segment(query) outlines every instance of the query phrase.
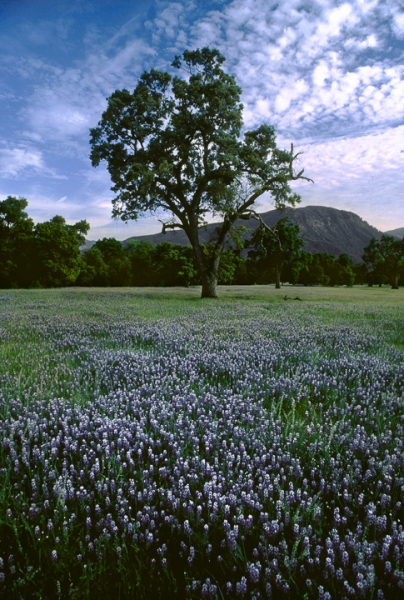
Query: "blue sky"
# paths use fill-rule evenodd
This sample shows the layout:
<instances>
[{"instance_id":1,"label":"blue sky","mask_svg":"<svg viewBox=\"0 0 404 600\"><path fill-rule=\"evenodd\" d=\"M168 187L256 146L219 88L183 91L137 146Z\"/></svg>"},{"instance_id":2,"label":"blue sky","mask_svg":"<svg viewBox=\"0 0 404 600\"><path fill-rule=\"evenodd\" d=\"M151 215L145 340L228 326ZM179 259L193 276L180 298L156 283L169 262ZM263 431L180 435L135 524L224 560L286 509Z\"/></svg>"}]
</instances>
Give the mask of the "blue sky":
<instances>
[{"instance_id":1,"label":"blue sky","mask_svg":"<svg viewBox=\"0 0 404 600\"><path fill-rule=\"evenodd\" d=\"M244 122L247 130L265 122L276 126L279 147L288 147L292 141L296 150L302 150L301 165L315 184L301 183L294 188L303 197L301 206L322 205L352 211L382 231L404 226L404 9L403 0L358 0L340 3L333 0L213 0L207 1L113 0L0 0L0 200L11 194L28 198L28 211L35 221L44 221L60 213L70 224L85 218L91 224L89 239L114 236L119 239L159 231L161 225L152 217L127 224L111 220L111 182L105 167L92 168L89 158L89 128L96 126L106 105L106 98L116 89L133 89L141 73L153 66L167 71L175 55L187 48L217 47L227 59L224 68L235 75L243 90ZM258 201L260 213L272 208L269 196Z\"/></svg>"}]
</instances>

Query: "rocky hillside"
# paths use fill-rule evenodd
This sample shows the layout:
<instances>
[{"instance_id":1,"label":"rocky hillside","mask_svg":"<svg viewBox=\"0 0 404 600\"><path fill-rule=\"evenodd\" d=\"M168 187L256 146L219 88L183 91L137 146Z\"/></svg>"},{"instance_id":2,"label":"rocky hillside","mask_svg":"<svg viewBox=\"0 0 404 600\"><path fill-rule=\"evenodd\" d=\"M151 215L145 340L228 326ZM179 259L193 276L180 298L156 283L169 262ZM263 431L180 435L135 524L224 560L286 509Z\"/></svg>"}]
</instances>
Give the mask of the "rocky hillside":
<instances>
[{"instance_id":1,"label":"rocky hillside","mask_svg":"<svg viewBox=\"0 0 404 600\"><path fill-rule=\"evenodd\" d=\"M275 210L260 214L267 225L273 227L281 217L287 216L300 227L300 235L304 241L304 250L314 253L323 252L336 255L347 253L356 264L362 262L363 248L368 244L372 237L380 238L383 233L371 226L354 213L327 207L315 206L303 207L305 208L289 209L283 212ZM158 234L134 237L124 241L124 245L131 239L141 241L149 241L155 244L165 241L175 244L186 245L190 242L182 230ZM208 241L218 224L210 224L201 233L202 242ZM259 225L258 221L252 219L248 221L238 220L235 225L242 225L252 231ZM247 240L251 234L247 232L246 236Z\"/></svg>"}]
</instances>

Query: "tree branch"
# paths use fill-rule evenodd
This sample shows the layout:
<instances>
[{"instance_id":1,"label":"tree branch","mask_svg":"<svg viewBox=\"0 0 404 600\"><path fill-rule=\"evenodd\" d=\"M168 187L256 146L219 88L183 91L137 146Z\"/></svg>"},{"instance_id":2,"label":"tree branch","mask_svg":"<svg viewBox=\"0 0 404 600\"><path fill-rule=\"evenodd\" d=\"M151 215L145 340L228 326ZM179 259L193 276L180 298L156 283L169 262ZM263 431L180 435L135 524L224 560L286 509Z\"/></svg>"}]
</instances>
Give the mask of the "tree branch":
<instances>
[{"instance_id":1,"label":"tree branch","mask_svg":"<svg viewBox=\"0 0 404 600\"><path fill-rule=\"evenodd\" d=\"M165 234L168 229L172 230L177 228L182 229L184 229L184 227L181 223L175 222L173 218L171 221L165 222L160 219L157 220L162 224L162 233Z\"/></svg>"},{"instance_id":2,"label":"tree branch","mask_svg":"<svg viewBox=\"0 0 404 600\"><path fill-rule=\"evenodd\" d=\"M309 182L314 183L314 181L310 178L303 176L304 170L303 168L299 173L295 175L293 172L293 163L299 156L303 154L303 151L298 152L297 154L293 155L293 143L291 143L291 149L290 153L292 158L291 157L290 164L290 170L291 178L292 180L303 179Z\"/></svg>"},{"instance_id":3,"label":"tree branch","mask_svg":"<svg viewBox=\"0 0 404 600\"><path fill-rule=\"evenodd\" d=\"M251 209L250 210L239 217L239 218L247 220L253 218L260 222L260 227L268 231L278 243L279 249L282 253L282 246L280 238L277 229L277 225L274 227L269 227L258 213ZM267 251L263 244L263 235L262 233L260 244L264 251L266 257Z\"/></svg>"}]
</instances>

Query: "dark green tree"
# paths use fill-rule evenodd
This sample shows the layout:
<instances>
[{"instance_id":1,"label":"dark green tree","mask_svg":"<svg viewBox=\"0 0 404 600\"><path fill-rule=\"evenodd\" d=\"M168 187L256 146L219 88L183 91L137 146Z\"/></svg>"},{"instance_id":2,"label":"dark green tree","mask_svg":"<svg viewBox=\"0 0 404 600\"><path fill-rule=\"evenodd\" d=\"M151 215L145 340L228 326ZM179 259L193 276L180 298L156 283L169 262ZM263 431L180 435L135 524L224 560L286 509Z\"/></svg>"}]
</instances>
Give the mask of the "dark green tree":
<instances>
[{"instance_id":1,"label":"dark green tree","mask_svg":"<svg viewBox=\"0 0 404 600\"><path fill-rule=\"evenodd\" d=\"M379 241L373 238L368 245L364 249L363 259L369 270L372 283L377 282L380 286L383 282L383 278L387 278L391 285L392 289L398 289L400 279L404 272L404 240L399 240L393 236L383 235Z\"/></svg>"},{"instance_id":2,"label":"dark green tree","mask_svg":"<svg viewBox=\"0 0 404 600\"><path fill-rule=\"evenodd\" d=\"M125 251L129 258L131 264L132 280L133 285L140 286L152 286L157 285L155 262L154 263L155 247L151 242L133 240L129 240L125 248Z\"/></svg>"},{"instance_id":3,"label":"dark green tree","mask_svg":"<svg viewBox=\"0 0 404 600\"><path fill-rule=\"evenodd\" d=\"M300 267L298 282L306 286L315 285L327 285L329 282L329 277L324 272L320 255L302 251L299 261Z\"/></svg>"},{"instance_id":4,"label":"dark green tree","mask_svg":"<svg viewBox=\"0 0 404 600\"><path fill-rule=\"evenodd\" d=\"M155 270L155 246L150 242L144 241L130 240L127 244L125 250L130 260L131 265L132 281L133 285L138 286L153 286L157 285L157 282Z\"/></svg>"},{"instance_id":5,"label":"dark green tree","mask_svg":"<svg viewBox=\"0 0 404 600\"><path fill-rule=\"evenodd\" d=\"M355 284L357 284L362 285L368 283L369 285L368 276L369 276L368 271L366 266L363 262L362 264L354 264L352 268L352 269L354 273L354 280Z\"/></svg>"},{"instance_id":6,"label":"dark green tree","mask_svg":"<svg viewBox=\"0 0 404 600\"><path fill-rule=\"evenodd\" d=\"M246 243L245 236L248 230L245 226L238 225L232 227L227 238L226 243L221 255L218 272L218 283L222 285L231 285L235 283L237 279L242 279L244 268L244 260L241 256L241 252L244 248ZM202 247L207 254L211 251L212 243L221 232L221 228L219 225L213 235L210 242Z\"/></svg>"},{"instance_id":7,"label":"dark green tree","mask_svg":"<svg viewBox=\"0 0 404 600\"><path fill-rule=\"evenodd\" d=\"M60 287L74 284L78 278L82 265L79 248L85 241L85 236L91 226L84 220L72 225L68 225L63 217L55 216L49 221L37 224L34 229L35 245L35 260L34 275L36 282L45 287Z\"/></svg>"},{"instance_id":8,"label":"dark green tree","mask_svg":"<svg viewBox=\"0 0 404 600\"><path fill-rule=\"evenodd\" d=\"M137 286L183 286L187 287L198 282L193 252L191 246L184 246L167 242L162 242L154 246L151 242L131 240L126 247L126 251L131 260L133 284Z\"/></svg>"},{"instance_id":9,"label":"dark green tree","mask_svg":"<svg viewBox=\"0 0 404 600\"><path fill-rule=\"evenodd\" d=\"M338 270L338 285L345 285L349 287L353 286L355 282L355 274L353 262L351 258L347 254L343 253L339 255L337 260Z\"/></svg>"},{"instance_id":10,"label":"dark green tree","mask_svg":"<svg viewBox=\"0 0 404 600\"><path fill-rule=\"evenodd\" d=\"M29 287L32 275L32 266L31 262L33 241L33 231L34 225L33 221L24 210L28 205L27 199L19 197L9 196L6 199L0 202L0 287L6 288L13 287Z\"/></svg>"},{"instance_id":11,"label":"dark green tree","mask_svg":"<svg viewBox=\"0 0 404 600\"><path fill-rule=\"evenodd\" d=\"M111 286L128 286L132 283L130 258L123 248L122 243L114 238L104 238L96 242L93 247L101 252L102 259L107 268L106 279L104 285Z\"/></svg>"},{"instance_id":12,"label":"dark green tree","mask_svg":"<svg viewBox=\"0 0 404 600\"><path fill-rule=\"evenodd\" d=\"M232 76L224 72L222 65L225 59L218 50L204 49L193 51L186 51L175 59L171 66L186 71L186 77L173 77L167 72L161 72L154 69L144 73L132 93L124 89L115 91L108 100L108 106L97 127L91 129L91 159L94 167L106 160L116 196L113 201L113 215L127 221L161 209L172 216L171 220L163 223L163 231L179 227L185 231L193 248L196 264L202 283L202 297L216 297L216 286L220 259L226 239L236 219L252 217L255 200L267 191L271 194L276 207L293 206L301 199L289 188L289 181L303 178L303 170L296 173L293 166L299 154L277 148L274 127L265 124L253 131L247 131L241 139L243 106L240 102L241 90ZM200 243L199 229L204 223L208 214L219 215L223 222L220 232L206 251Z\"/></svg>"},{"instance_id":13,"label":"dark green tree","mask_svg":"<svg viewBox=\"0 0 404 600\"><path fill-rule=\"evenodd\" d=\"M375 284L381 287L383 283L388 283L387 275L384 268L384 259L380 251L379 242L376 238L372 238L369 244L364 249L364 253L362 258L367 269L367 281L370 288Z\"/></svg>"},{"instance_id":14,"label":"dark green tree","mask_svg":"<svg viewBox=\"0 0 404 600\"><path fill-rule=\"evenodd\" d=\"M218 283L221 285L230 285L234 283L235 278L238 266L240 261L239 258L232 248L228 248L230 249L225 249L222 253L218 273Z\"/></svg>"},{"instance_id":15,"label":"dark green tree","mask_svg":"<svg viewBox=\"0 0 404 600\"><path fill-rule=\"evenodd\" d=\"M329 285L333 287L338 284L338 267L336 263L336 259L335 255L330 254L326 253L317 253L316 256L320 266L324 273L323 285Z\"/></svg>"},{"instance_id":16,"label":"dark green tree","mask_svg":"<svg viewBox=\"0 0 404 600\"><path fill-rule=\"evenodd\" d=\"M354 282L355 278L352 266L352 261L349 256L345 254L341 254L338 258L334 255L325 253L318 253L314 255L313 261L313 265L317 262L318 266L323 273L322 280L317 282L326 285L334 286L339 285L343 285L352 286Z\"/></svg>"},{"instance_id":17,"label":"dark green tree","mask_svg":"<svg viewBox=\"0 0 404 600\"><path fill-rule=\"evenodd\" d=\"M183 246L166 242L162 242L156 245L154 257L155 273L159 285L166 286L183 286L187 287L196 281L197 275L194 262L193 252L191 247Z\"/></svg>"},{"instance_id":18,"label":"dark green tree","mask_svg":"<svg viewBox=\"0 0 404 600\"><path fill-rule=\"evenodd\" d=\"M267 281L274 276L276 289L280 289L281 277L282 271L286 264L292 265L298 262L304 242L298 236L300 229L298 225L291 222L288 216L280 219L274 228L269 228L262 224L255 230L251 239L253 249L249 254L253 258L258 260L258 268L261 272L261 274Z\"/></svg>"},{"instance_id":19,"label":"dark green tree","mask_svg":"<svg viewBox=\"0 0 404 600\"><path fill-rule=\"evenodd\" d=\"M103 255L99 248L94 246L85 252L82 258L82 268L76 283L81 286L97 286L102 287L108 285L108 281L109 269L107 265L104 261Z\"/></svg>"}]
</instances>

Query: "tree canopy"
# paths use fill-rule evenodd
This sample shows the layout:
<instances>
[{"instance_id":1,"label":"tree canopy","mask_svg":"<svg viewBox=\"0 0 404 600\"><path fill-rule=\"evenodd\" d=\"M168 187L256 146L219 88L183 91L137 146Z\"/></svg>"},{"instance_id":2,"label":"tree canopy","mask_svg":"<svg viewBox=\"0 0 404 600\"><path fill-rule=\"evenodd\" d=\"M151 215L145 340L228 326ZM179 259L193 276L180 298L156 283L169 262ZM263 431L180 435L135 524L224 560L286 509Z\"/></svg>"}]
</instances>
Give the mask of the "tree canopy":
<instances>
[{"instance_id":1,"label":"tree canopy","mask_svg":"<svg viewBox=\"0 0 404 600\"><path fill-rule=\"evenodd\" d=\"M392 236L383 235L379 241L374 238L370 242L364 249L363 259L365 263L370 270L369 279L370 284L377 283L381 285L386 278L390 283L393 289L398 289L398 284L400 277L404 272L404 237L402 241Z\"/></svg>"},{"instance_id":2,"label":"tree canopy","mask_svg":"<svg viewBox=\"0 0 404 600\"><path fill-rule=\"evenodd\" d=\"M6 288L19 287L55 287L74 284L80 272L82 264L79 247L85 240L85 235L89 229L89 224L85 221L81 221L73 225L68 225L63 217L55 216L50 221L35 224L25 211L28 205L27 199L9 196L4 200L0 201L0 287Z\"/></svg>"},{"instance_id":3,"label":"tree canopy","mask_svg":"<svg viewBox=\"0 0 404 600\"><path fill-rule=\"evenodd\" d=\"M64 217L57 215L49 221L35 225L35 242L36 260L35 269L37 277L45 287L56 287L70 285L75 282L80 272L81 263L79 246L85 243L85 235L91 226L84 220L80 221L73 225L67 225Z\"/></svg>"},{"instance_id":4,"label":"tree canopy","mask_svg":"<svg viewBox=\"0 0 404 600\"><path fill-rule=\"evenodd\" d=\"M19 197L9 196L4 200L0 202L0 287L16 287L25 285L30 270L29 259L32 253L32 236L34 224L33 221L24 210L28 205L27 199Z\"/></svg>"},{"instance_id":5,"label":"tree canopy","mask_svg":"<svg viewBox=\"0 0 404 600\"><path fill-rule=\"evenodd\" d=\"M106 161L116 195L113 201L113 215L124 220L137 219L146 214L162 210L173 217L163 223L163 231L178 227L183 229L190 240L201 280L203 297L215 297L219 263L226 238L236 219L254 216L254 202L265 192L271 193L276 208L297 204L300 199L290 188L289 181L305 178L302 170L295 172L294 163L300 154L277 148L274 128L266 124L243 134L241 91L234 78L222 69L224 58L217 49L204 48L196 51L186 50L182 56L175 57L172 67L183 70L187 76L181 77L152 69L142 75L134 91L116 90L108 99L108 106L96 128L91 129L91 159L94 167ZM209 247L201 247L198 228L205 224L207 214L220 216L224 223Z\"/></svg>"},{"instance_id":6,"label":"tree canopy","mask_svg":"<svg viewBox=\"0 0 404 600\"><path fill-rule=\"evenodd\" d=\"M252 237L251 242L253 249L249 254L257 259L265 277L269 278L273 271L275 275L276 289L280 288L282 270L286 263L293 264L300 258L301 250L304 244L303 240L298 237L300 229L298 225L291 222L288 216L280 219L274 228L265 227L261 224L255 231Z\"/></svg>"}]
</instances>

